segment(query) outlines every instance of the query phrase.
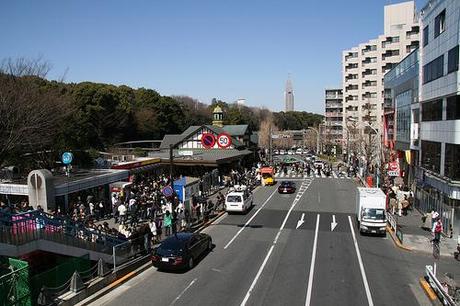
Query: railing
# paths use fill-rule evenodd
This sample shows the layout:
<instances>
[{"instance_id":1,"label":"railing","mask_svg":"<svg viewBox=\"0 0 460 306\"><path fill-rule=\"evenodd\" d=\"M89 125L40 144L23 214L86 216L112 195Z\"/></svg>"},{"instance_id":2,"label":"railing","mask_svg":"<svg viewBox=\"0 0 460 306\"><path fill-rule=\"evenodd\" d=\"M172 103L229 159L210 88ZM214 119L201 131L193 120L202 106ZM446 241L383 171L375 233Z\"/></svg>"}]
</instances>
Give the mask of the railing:
<instances>
[{"instance_id":1,"label":"railing","mask_svg":"<svg viewBox=\"0 0 460 306\"><path fill-rule=\"evenodd\" d=\"M433 290L435 291L443 305L454 306L459 305L455 302L460 302L458 301L454 301L453 297L449 294L449 290L445 290L445 288L437 278L436 275L436 269L432 267L434 266L428 265L426 265L425 270L425 277L427 281L430 285ZM451 295L455 295L456 291L454 287L453 294Z\"/></svg>"},{"instance_id":2,"label":"railing","mask_svg":"<svg viewBox=\"0 0 460 306\"><path fill-rule=\"evenodd\" d=\"M14 245L22 245L34 241L42 239L99 252L111 254L113 246L127 241L92 228L87 228L81 223L76 223L68 219L54 216L38 211L29 211L29 212L18 214L0 214L0 243L4 243Z\"/></svg>"}]
</instances>

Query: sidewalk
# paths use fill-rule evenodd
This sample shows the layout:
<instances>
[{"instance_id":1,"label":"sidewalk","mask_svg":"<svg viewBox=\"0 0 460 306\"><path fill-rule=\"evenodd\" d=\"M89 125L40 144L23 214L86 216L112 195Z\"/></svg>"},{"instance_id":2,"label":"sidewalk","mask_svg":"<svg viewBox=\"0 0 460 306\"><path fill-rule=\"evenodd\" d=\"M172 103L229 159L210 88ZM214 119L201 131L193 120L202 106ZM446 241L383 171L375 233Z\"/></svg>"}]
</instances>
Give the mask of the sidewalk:
<instances>
[{"instance_id":1,"label":"sidewalk","mask_svg":"<svg viewBox=\"0 0 460 306\"><path fill-rule=\"evenodd\" d=\"M432 237L431 232L422 228L422 223L421 219L422 215L415 207L413 210L408 212L407 216L401 215L403 216L394 215L399 229L403 234L402 245L412 250L432 254L432 247L429 241ZM440 245L441 256L448 256L453 257L453 255L456 250L457 244L457 238L454 234L454 238L442 237Z\"/></svg>"},{"instance_id":2,"label":"sidewalk","mask_svg":"<svg viewBox=\"0 0 460 306\"><path fill-rule=\"evenodd\" d=\"M219 192L221 192L225 195L228 190L228 187L223 187L222 189L218 189L213 192L206 197L206 201L212 200L215 204L216 203ZM105 222L107 222L109 227L118 229L120 223L115 223L115 218L111 217L107 219L102 219L98 221L95 222L96 225L101 225ZM196 221L191 224L190 225L190 230L194 231L195 230L201 227L204 223L204 221L203 216L201 219ZM148 221L146 220L141 221L143 222L139 222L139 224L144 224ZM162 239L162 241L165 237L164 234L163 232ZM208 216L211 218L214 216Z\"/></svg>"}]
</instances>

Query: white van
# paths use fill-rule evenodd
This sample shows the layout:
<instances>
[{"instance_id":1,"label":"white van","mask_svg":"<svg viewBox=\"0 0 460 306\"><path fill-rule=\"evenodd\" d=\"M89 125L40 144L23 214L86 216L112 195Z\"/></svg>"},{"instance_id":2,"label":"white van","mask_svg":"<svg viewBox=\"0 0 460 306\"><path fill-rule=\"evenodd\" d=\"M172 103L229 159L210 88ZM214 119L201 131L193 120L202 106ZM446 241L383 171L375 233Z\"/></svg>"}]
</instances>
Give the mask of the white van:
<instances>
[{"instance_id":1,"label":"white van","mask_svg":"<svg viewBox=\"0 0 460 306\"><path fill-rule=\"evenodd\" d=\"M253 194L246 191L234 191L229 193L226 197L225 204L225 208L227 212L246 212L253 204Z\"/></svg>"}]
</instances>

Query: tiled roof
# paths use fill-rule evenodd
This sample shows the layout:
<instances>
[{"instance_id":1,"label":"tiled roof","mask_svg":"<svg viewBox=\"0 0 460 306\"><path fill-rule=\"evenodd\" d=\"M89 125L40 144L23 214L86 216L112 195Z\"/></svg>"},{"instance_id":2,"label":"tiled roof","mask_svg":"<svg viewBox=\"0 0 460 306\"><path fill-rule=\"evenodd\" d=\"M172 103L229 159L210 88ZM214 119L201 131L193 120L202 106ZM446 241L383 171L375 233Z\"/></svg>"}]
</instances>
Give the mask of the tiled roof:
<instances>
[{"instance_id":1,"label":"tiled roof","mask_svg":"<svg viewBox=\"0 0 460 306\"><path fill-rule=\"evenodd\" d=\"M237 136L219 127L211 125L205 125L201 126L191 126L185 130L182 134L169 135L165 135L160 145L160 149L169 149L170 144L176 144L186 139L196 133L200 128L205 127L213 132L218 135L219 134L226 132L232 136L232 143L236 148L241 147L244 145L233 136Z\"/></svg>"},{"instance_id":2,"label":"tiled roof","mask_svg":"<svg viewBox=\"0 0 460 306\"><path fill-rule=\"evenodd\" d=\"M178 150L174 150L174 161L185 161L189 160L193 161L197 163L201 162L214 163L223 163L227 161L233 160L236 158L245 156L254 153L249 150L225 149L190 149L189 151L193 151L193 156L183 156L179 155ZM169 160L169 150L162 150L157 152L150 152L149 155L151 157L160 158L164 161Z\"/></svg>"},{"instance_id":3,"label":"tiled roof","mask_svg":"<svg viewBox=\"0 0 460 306\"><path fill-rule=\"evenodd\" d=\"M247 131L249 126L247 125L225 125L223 128L223 130L233 136L241 136L245 135Z\"/></svg>"}]
</instances>

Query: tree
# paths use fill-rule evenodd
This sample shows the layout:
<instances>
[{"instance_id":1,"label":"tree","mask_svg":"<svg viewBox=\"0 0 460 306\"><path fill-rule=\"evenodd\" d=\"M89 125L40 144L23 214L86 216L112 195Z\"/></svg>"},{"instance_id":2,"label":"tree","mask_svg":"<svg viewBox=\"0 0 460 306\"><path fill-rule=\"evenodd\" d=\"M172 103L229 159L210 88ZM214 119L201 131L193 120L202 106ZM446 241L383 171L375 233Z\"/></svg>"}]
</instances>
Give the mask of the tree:
<instances>
[{"instance_id":1,"label":"tree","mask_svg":"<svg viewBox=\"0 0 460 306\"><path fill-rule=\"evenodd\" d=\"M260 122L259 135L258 133L259 139L258 143L260 147L267 148L269 147L270 143L270 136L271 138L270 130L272 133L279 130L278 129L277 127L274 123L273 117L269 116L264 119Z\"/></svg>"},{"instance_id":2,"label":"tree","mask_svg":"<svg viewBox=\"0 0 460 306\"><path fill-rule=\"evenodd\" d=\"M8 159L22 152L46 150L50 148L60 131L60 126L72 110L70 102L67 96L61 94L57 88L49 87L43 91L43 77L49 72L49 64L40 59L34 60L26 60L22 58L16 60L8 59L3 62L0 67L0 165L4 164Z\"/></svg>"}]
</instances>

